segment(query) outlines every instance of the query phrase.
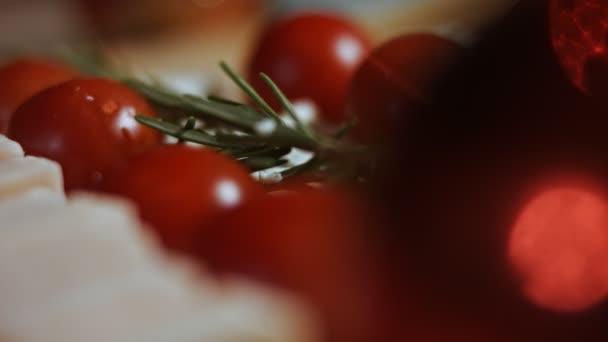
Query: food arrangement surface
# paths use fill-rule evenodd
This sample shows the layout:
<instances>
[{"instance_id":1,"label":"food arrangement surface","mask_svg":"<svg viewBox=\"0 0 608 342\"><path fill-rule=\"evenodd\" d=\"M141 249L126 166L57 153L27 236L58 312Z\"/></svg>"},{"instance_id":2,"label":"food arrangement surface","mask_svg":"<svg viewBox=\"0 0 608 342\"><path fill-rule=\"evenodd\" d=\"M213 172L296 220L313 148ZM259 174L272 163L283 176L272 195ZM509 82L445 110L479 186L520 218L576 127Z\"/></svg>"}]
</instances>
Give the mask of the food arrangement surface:
<instances>
[{"instance_id":1,"label":"food arrangement surface","mask_svg":"<svg viewBox=\"0 0 608 342\"><path fill-rule=\"evenodd\" d=\"M179 1L32 0L27 3L0 3L0 28L10 24L23 46L10 46L0 33L0 342L376 342L608 342L608 242L608 169L605 134L608 91L608 3L602 0L553 0L311 1L285 0ZM47 24L48 32L28 39Z\"/></svg>"},{"instance_id":2,"label":"food arrangement surface","mask_svg":"<svg viewBox=\"0 0 608 342\"><path fill-rule=\"evenodd\" d=\"M0 213L4 235L0 269L2 301L0 330L5 341L275 341L315 341L315 323L307 308L289 295L267 289L250 281L237 278L220 280L202 272L187 261L167 257L156 238L144 230L133 206L124 200L83 193L66 196L63 190L60 167L54 162L45 159L25 156L17 143L1 136L0 150L2 179L0 187Z\"/></svg>"}]
</instances>

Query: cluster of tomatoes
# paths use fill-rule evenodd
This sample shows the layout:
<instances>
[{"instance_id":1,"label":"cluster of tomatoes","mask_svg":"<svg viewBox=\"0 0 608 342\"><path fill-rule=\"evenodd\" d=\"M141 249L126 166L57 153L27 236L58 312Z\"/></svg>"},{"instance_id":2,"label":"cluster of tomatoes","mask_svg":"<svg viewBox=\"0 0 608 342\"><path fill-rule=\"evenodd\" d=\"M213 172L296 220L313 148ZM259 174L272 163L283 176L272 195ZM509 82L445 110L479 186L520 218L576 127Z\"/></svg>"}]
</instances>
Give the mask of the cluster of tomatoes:
<instances>
[{"instance_id":1,"label":"cluster of tomatoes","mask_svg":"<svg viewBox=\"0 0 608 342\"><path fill-rule=\"evenodd\" d=\"M41 59L19 59L0 68L0 132L19 142L28 154L56 160L62 166L66 191L84 190L104 192L129 198L136 204L143 219L169 249L195 257L219 272L242 272L268 282L295 290L311 300L325 318L328 333L334 341L372 340L377 326L388 324L376 314L388 310L380 296L384 291L384 280L370 228L382 220L366 206L363 197L346 188L314 189L294 179L281 186L281 193L269 195L238 162L216 151L179 144L166 144L160 132L138 124L134 115L159 116L147 100L125 85L109 79L88 78L68 66ZM360 122L353 136L362 141L381 142L398 121L400 112L425 101L424 85L430 82L443 63L460 49L454 42L429 34L408 35L392 41L372 52L372 44L364 31L346 19L326 14L301 14L273 23L261 38L248 68L251 81L266 99L274 98L259 81L259 72L267 73L291 100L308 99L318 105L322 126L335 126L354 115ZM435 63L423 64L430 57ZM278 110L281 105L270 102Z\"/></svg>"},{"instance_id":2,"label":"cluster of tomatoes","mask_svg":"<svg viewBox=\"0 0 608 342\"><path fill-rule=\"evenodd\" d=\"M387 146L389 160L380 169L381 176L367 196L346 186L313 188L293 179L282 184L280 192L267 193L238 162L213 150L164 143L162 134L135 122L135 114L156 117L155 109L129 87L111 80L82 78L75 69L45 61L24 59L0 67L0 132L19 142L27 153L59 161L63 169L66 191L85 189L110 193L134 200L143 218L169 249L192 256L219 273L238 272L275 285L295 290L313 303L323 317L330 341L487 341L592 340L601 329L592 326L598 317L607 317L600 304L608 292L604 246L608 247L604 225L607 206L589 182L573 181L550 168L579 174L575 164L600 173L606 167L594 159L600 149L598 121L574 125L567 112L574 109L597 114L597 106L569 83L562 72L547 35L547 4L537 2L520 6L472 50L433 34L407 34L374 48L364 31L345 19L325 14L301 14L278 21L265 31L248 67L250 81L266 100L273 98L256 76L261 72L268 74L291 100L310 99L318 106L321 126L330 127L354 116L358 122L350 138L360 142Z\"/></svg>"}]
</instances>

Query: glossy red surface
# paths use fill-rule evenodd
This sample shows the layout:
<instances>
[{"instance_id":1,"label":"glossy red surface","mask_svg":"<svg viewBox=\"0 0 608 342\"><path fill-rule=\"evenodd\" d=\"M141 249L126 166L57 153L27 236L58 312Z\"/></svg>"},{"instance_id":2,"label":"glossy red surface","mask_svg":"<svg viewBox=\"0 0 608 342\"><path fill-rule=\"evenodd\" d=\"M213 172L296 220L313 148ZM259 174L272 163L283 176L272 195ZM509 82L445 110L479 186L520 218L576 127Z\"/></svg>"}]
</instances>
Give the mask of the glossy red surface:
<instances>
[{"instance_id":1,"label":"glossy red surface","mask_svg":"<svg viewBox=\"0 0 608 342\"><path fill-rule=\"evenodd\" d=\"M367 55L371 48L371 43L362 30L353 23L345 19L327 14L299 14L276 22L263 34L249 65L249 80L265 99L269 99L274 108L281 108L272 93L259 78L259 73L264 72L270 76L291 100L312 99L320 109L322 117L326 122L337 123L344 119L344 101L348 85L355 70Z\"/></svg>"},{"instance_id":2,"label":"glossy red surface","mask_svg":"<svg viewBox=\"0 0 608 342\"><path fill-rule=\"evenodd\" d=\"M404 35L387 42L373 51L356 72L351 83L346 102L347 114L357 117L358 123L353 132L354 137L361 142L376 143L387 139L393 130L406 123L408 115L431 101L431 92L433 84L442 76L459 55L463 52L463 48L453 41L430 34L421 33Z\"/></svg>"},{"instance_id":3,"label":"glossy red surface","mask_svg":"<svg viewBox=\"0 0 608 342\"><path fill-rule=\"evenodd\" d=\"M109 177L104 185L106 191L131 199L138 205L142 219L151 225L168 247L183 251L200 230L206 230L211 219L235 209L263 194L263 190L240 164L226 156L210 150L193 148L182 145L164 145L146 152L133 158L129 163Z\"/></svg>"},{"instance_id":4,"label":"glossy red surface","mask_svg":"<svg viewBox=\"0 0 608 342\"><path fill-rule=\"evenodd\" d=\"M383 288L377 288L383 280L380 266L374 267L374 240L368 235L371 225L367 226L368 218L362 214L367 211L350 195L341 192L325 191L292 187L290 192L268 196L264 199L252 202L233 213L222 217L200 235L196 249L205 264L222 273L237 272L294 290L303 295L322 313L328 329L336 341L373 341L368 336L377 332L378 324L388 323L386 312L379 308L378 296L384 295ZM374 222L380 226L380 219Z\"/></svg>"},{"instance_id":5,"label":"glossy red surface","mask_svg":"<svg viewBox=\"0 0 608 342\"><path fill-rule=\"evenodd\" d=\"M5 134L12 116L17 107L33 95L46 88L68 80L77 77L78 73L74 70L64 65L41 59L23 58L11 62L1 67L0 68L0 134Z\"/></svg>"},{"instance_id":6,"label":"glossy red surface","mask_svg":"<svg viewBox=\"0 0 608 342\"><path fill-rule=\"evenodd\" d=\"M63 171L66 190L95 188L107 172L132 154L158 144L162 141L162 136L159 132L140 125L134 118L136 114L156 116L155 112L145 100L129 88L114 81L98 79L75 79L48 89L34 96L17 109L9 126L8 136L21 144L27 154L49 158L60 163Z\"/></svg>"}]
</instances>

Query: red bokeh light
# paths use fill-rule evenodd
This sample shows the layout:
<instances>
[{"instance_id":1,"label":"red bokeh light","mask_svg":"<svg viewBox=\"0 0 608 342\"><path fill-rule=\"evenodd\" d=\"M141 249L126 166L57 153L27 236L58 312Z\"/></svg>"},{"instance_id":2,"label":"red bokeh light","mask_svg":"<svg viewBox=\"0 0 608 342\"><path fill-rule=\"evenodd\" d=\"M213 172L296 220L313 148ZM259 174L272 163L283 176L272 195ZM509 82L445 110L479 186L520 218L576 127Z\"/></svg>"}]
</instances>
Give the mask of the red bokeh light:
<instances>
[{"instance_id":1,"label":"red bokeh light","mask_svg":"<svg viewBox=\"0 0 608 342\"><path fill-rule=\"evenodd\" d=\"M508 248L509 260L523 281L523 289L527 297L536 304L542 307L559 312L576 312L588 309L601 301L608 293L608 204L600 194L582 187L564 187L552 188L541 193L528 203L517 219L510 237Z\"/></svg>"}]
</instances>

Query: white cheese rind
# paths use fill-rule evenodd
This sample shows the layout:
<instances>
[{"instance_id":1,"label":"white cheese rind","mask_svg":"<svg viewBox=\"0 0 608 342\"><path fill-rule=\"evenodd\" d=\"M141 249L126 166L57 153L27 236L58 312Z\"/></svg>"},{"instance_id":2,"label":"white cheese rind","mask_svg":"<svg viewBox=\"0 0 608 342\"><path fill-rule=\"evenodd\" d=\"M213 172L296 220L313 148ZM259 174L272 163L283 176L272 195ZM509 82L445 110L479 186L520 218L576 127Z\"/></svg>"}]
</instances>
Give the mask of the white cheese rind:
<instances>
[{"instance_id":1,"label":"white cheese rind","mask_svg":"<svg viewBox=\"0 0 608 342\"><path fill-rule=\"evenodd\" d=\"M12 158L19 157L24 157L24 152L21 146L16 142L9 139L5 135L0 135L0 161Z\"/></svg>"},{"instance_id":2,"label":"white cheese rind","mask_svg":"<svg viewBox=\"0 0 608 342\"><path fill-rule=\"evenodd\" d=\"M0 161L0 201L7 199L13 198L30 190L37 188L44 188L61 193L63 192L63 180L60 166L55 162L41 158L27 156L23 158L12 158Z\"/></svg>"}]
</instances>

